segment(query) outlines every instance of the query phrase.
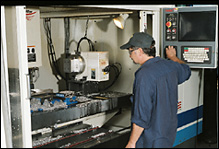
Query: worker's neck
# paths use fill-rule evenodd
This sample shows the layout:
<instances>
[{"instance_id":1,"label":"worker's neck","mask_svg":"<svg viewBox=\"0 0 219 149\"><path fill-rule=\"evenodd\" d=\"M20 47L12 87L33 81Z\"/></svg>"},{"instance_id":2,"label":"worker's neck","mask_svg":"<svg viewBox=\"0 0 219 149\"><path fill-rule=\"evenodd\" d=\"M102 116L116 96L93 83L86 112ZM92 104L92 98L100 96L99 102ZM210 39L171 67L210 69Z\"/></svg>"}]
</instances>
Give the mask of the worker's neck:
<instances>
[{"instance_id":1,"label":"worker's neck","mask_svg":"<svg viewBox=\"0 0 219 149\"><path fill-rule=\"evenodd\" d=\"M144 55L146 56L142 57L142 59L139 64L142 65L147 61L150 59L155 58L152 56Z\"/></svg>"}]
</instances>

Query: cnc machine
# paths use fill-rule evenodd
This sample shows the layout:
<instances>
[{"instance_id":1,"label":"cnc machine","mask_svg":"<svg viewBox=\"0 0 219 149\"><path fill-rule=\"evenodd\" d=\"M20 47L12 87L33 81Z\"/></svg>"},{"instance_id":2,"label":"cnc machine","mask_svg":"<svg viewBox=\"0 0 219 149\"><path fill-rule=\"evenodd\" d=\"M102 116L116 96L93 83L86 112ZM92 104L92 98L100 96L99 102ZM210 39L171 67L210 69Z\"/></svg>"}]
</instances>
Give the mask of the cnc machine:
<instances>
[{"instance_id":1,"label":"cnc machine","mask_svg":"<svg viewBox=\"0 0 219 149\"><path fill-rule=\"evenodd\" d=\"M12 119L7 131L11 131L13 135L6 135L7 140L11 140L12 147L28 147L41 148L48 147L55 148L121 147L125 147L130 134L131 103L129 99L132 94L132 89L135 71L139 68L129 57L128 51L118 49L136 32L146 32L152 35L156 42L156 55L165 58L165 47L171 45L176 48L178 57L186 62L191 68L192 74L190 79L178 87L178 124L176 140L173 147L179 146L184 142L202 133L203 109L203 87L204 69L217 67L218 43L218 6L194 7L176 7L172 5L151 5L130 5L126 6L120 5L87 5L63 5L61 6L42 6L38 7L30 6L23 7L19 6L13 7L5 6L2 21L2 33L5 33L5 38L2 38L2 43L7 43L2 46L3 51L8 54L2 58L8 60L8 66L4 65L5 70L8 70L9 85L5 84L6 91L9 86L8 96L2 97L4 115ZM202 24L202 18L206 20L200 29L196 29L198 20ZM121 20L120 29L113 23ZM5 73L3 80L7 80L7 73ZM5 122L11 120L4 118Z\"/></svg>"}]
</instances>

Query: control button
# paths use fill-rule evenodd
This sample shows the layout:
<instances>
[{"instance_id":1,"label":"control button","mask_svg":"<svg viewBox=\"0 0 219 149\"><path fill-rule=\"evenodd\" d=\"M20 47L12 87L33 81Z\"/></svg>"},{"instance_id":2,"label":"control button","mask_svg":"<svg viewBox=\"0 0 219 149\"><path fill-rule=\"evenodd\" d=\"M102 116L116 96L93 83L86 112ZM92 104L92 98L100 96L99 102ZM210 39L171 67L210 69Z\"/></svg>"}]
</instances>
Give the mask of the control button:
<instances>
[{"instance_id":1,"label":"control button","mask_svg":"<svg viewBox=\"0 0 219 149\"><path fill-rule=\"evenodd\" d=\"M167 29L167 33L171 32L171 29Z\"/></svg>"},{"instance_id":2,"label":"control button","mask_svg":"<svg viewBox=\"0 0 219 149\"><path fill-rule=\"evenodd\" d=\"M175 26L176 24L176 22L172 22L174 23L171 25Z\"/></svg>"},{"instance_id":3,"label":"control button","mask_svg":"<svg viewBox=\"0 0 219 149\"><path fill-rule=\"evenodd\" d=\"M168 28L171 27L171 22L169 21L165 23L167 24L166 25Z\"/></svg>"},{"instance_id":4,"label":"control button","mask_svg":"<svg viewBox=\"0 0 219 149\"><path fill-rule=\"evenodd\" d=\"M173 41L175 38L176 40L176 36L172 36Z\"/></svg>"},{"instance_id":5,"label":"control button","mask_svg":"<svg viewBox=\"0 0 219 149\"><path fill-rule=\"evenodd\" d=\"M166 39L169 40L171 39L171 36L167 36Z\"/></svg>"},{"instance_id":6,"label":"control button","mask_svg":"<svg viewBox=\"0 0 219 149\"><path fill-rule=\"evenodd\" d=\"M176 28L173 28L172 31L172 33L176 33Z\"/></svg>"}]
</instances>

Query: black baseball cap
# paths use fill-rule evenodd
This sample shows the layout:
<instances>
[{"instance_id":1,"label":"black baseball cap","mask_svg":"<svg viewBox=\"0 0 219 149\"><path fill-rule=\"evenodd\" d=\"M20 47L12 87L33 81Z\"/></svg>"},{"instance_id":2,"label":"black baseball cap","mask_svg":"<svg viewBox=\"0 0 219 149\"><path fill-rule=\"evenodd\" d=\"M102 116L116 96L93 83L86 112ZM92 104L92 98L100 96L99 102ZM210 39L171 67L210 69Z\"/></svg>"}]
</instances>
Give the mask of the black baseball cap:
<instances>
[{"instance_id":1,"label":"black baseball cap","mask_svg":"<svg viewBox=\"0 0 219 149\"><path fill-rule=\"evenodd\" d=\"M148 35L147 33L141 32L136 32L138 33L134 33L133 35L128 42L128 43L125 44L120 47L120 49L128 49L133 46L135 47L146 48L150 48L151 45L153 40L154 40L152 36Z\"/></svg>"}]
</instances>

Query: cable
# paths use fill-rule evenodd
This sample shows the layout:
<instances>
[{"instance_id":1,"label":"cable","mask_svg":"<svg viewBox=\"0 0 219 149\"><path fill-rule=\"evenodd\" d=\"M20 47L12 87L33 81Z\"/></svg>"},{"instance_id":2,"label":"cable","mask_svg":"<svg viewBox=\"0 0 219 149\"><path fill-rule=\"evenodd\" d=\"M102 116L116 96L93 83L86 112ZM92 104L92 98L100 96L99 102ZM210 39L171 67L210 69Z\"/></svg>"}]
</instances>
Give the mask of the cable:
<instances>
[{"instance_id":1,"label":"cable","mask_svg":"<svg viewBox=\"0 0 219 149\"><path fill-rule=\"evenodd\" d=\"M89 16L88 16L86 24L86 28L84 37L87 37L87 30L88 28Z\"/></svg>"},{"instance_id":2,"label":"cable","mask_svg":"<svg viewBox=\"0 0 219 149\"><path fill-rule=\"evenodd\" d=\"M117 80L122 70L122 67L120 63L116 62L115 64L110 65L105 68L105 69L109 69L110 72L111 68L113 69L115 73L115 77L113 81L106 87L104 89L100 89L99 91L103 91L109 89ZM119 69L118 66L115 65L119 65Z\"/></svg>"},{"instance_id":3,"label":"cable","mask_svg":"<svg viewBox=\"0 0 219 149\"><path fill-rule=\"evenodd\" d=\"M86 22L86 26L84 38L83 36L79 41L77 45L77 49L76 53L79 54L80 53L79 50L80 44L83 40L87 40L89 45L89 51L95 51L93 44L91 40L87 38L87 32L88 28L89 16L88 17Z\"/></svg>"},{"instance_id":4,"label":"cable","mask_svg":"<svg viewBox=\"0 0 219 149\"><path fill-rule=\"evenodd\" d=\"M79 51L80 44L83 40L87 40L89 44L89 48L90 50L88 51L95 51L94 48L93 44L92 44L91 40L86 37L82 37L79 41L77 47L77 53L81 53Z\"/></svg>"},{"instance_id":5,"label":"cable","mask_svg":"<svg viewBox=\"0 0 219 149\"><path fill-rule=\"evenodd\" d=\"M44 21L44 28L46 33L47 39L47 44L48 54L49 60L51 67L55 69L55 70L58 74L59 75L65 80L67 79L61 74L61 73L58 67L56 56L54 48L52 41L51 34L51 23L50 18L45 18ZM60 80L56 74L55 77L58 79L56 80Z\"/></svg>"},{"instance_id":6,"label":"cable","mask_svg":"<svg viewBox=\"0 0 219 149\"><path fill-rule=\"evenodd\" d=\"M70 26L70 22L69 18L64 18L64 22L65 34L65 52L68 56L69 52L70 42L69 43L70 33L69 34Z\"/></svg>"}]
</instances>

